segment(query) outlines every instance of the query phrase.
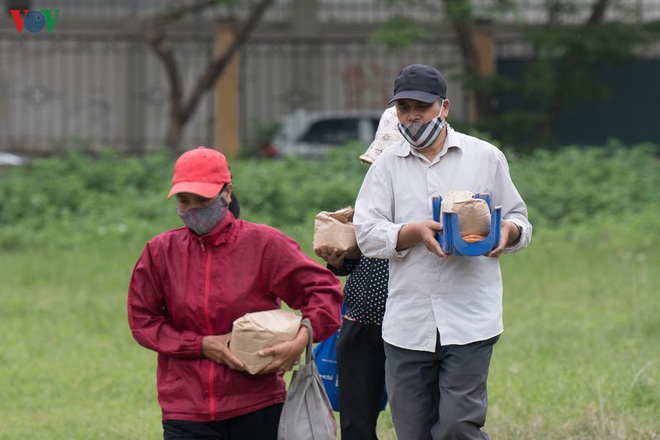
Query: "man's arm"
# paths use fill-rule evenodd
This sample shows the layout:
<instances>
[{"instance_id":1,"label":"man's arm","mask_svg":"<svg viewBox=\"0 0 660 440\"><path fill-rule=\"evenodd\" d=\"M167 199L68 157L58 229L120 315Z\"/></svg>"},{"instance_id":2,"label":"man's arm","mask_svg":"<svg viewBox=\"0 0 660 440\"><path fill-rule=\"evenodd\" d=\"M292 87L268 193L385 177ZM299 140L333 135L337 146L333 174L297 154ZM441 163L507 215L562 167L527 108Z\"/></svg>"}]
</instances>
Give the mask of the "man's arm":
<instances>
[{"instance_id":1,"label":"man's arm","mask_svg":"<svg viewBox=\"0 0 660 440\"><path fill-rule=\"evenodd\" d=\"M500 242L497 247L492 250L487 256L492 257L497 257L501 255L504 251L507 246L511 246L516 244L520 240L521 234L521 230L516 223L510 221L502 220L501 223L501 231Z\"/></svg>"},{"instance_id":2,"label":"man's arm","mask_svg":"<svg viewBox=\"0 0 660 440\"><path fill-rule=\"evenodd\" d=\"M442 230L442 225L438 222L430 220L425 220L427 221L410 223L403 225L399 232L396 250L399 251L409 248L421 242L424 244L428 251L442 257L448 256L443 252L439 243L436 238L436 233Z\"/></svg>"}]
</instances>

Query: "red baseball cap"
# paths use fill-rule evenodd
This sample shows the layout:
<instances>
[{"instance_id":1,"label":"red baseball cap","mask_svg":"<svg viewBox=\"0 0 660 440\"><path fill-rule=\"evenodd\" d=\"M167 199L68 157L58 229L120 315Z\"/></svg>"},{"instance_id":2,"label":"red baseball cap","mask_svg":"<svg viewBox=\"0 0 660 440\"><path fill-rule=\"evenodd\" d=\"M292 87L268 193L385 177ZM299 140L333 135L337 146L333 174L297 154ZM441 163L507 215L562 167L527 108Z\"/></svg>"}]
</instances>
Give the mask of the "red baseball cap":
<instances>
[{"instance_id":1,"label":"red baseball cap","mask_svg":"<svg viewBox=\"0 0 660 440\"><path fill-rule=\"evenodd\" d=\"M200 146L196 149L190 150L181 155L176 162L174 168L174 174L172 180L172 187L168 195L168 198L175 194L185 192L195 194L207 198L211 198L219 194L223 186L231 181L231 176L228 164L224 155L218 151Z\"/></svg>"}]
</instances>

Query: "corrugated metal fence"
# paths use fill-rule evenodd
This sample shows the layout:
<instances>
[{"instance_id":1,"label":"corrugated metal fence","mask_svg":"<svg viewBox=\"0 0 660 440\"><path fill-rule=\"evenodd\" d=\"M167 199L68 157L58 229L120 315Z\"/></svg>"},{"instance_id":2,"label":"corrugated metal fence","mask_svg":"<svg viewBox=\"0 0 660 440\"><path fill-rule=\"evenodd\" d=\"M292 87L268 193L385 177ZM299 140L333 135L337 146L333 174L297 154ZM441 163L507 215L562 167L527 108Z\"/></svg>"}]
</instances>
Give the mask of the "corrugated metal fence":
<instances>
[{"instance_id":1,"label":"corrugated metal fence","mask_svg":"<svg viewBox=\"0 0 660 440\"><path fill-rule=\"evenodd\" d=\"M124 35L92 34L30 36L29 40L22 35L0 34L0 150L23 151L31 154L73 147L89 150L110 146L122 151L138 153L161 147L167 119L168 90L162 67L141 39ZM200 72L202 61L210 57L212 48L209 39L188 38L177 40L183 78L186 82ZM185 133L187 142L199 144L210 143L214 118L212 95L205 98Z\"/></svg>"},{"instance_id":2,"label":"corrugated metal fence","mask_svg":"<svg viewBox=\"0 0 660 440\"><path fill-rule=\"evenodd\" d=\"M88 150L111 147L123 152L140 153L161 148L166 128L169 91L163 67L140 38L123 35L91 34L57 36L53 34L28 39L0 33L0 150L39 154L73 147ZM446 74L460 66L459 53L451 43L431 42L419 44L400 52L390 52L357 39L333 40L270 38L251 40L241 53L240 63L241 113L241 140L244 145L256 137L255 123L271 123L301 107L309 111L370 109L381 110L387 104L394 76L403 65L418 62L447 66ZM173 39L184 83L189 88L212 54L212 39L180 35ZM208 93L185 130L181 149L213 144L214 108L213 94ZM454 90L453 112L462 112L458 83Z\"/></svg>"},{"instance_id":3,"label":"corrugated metal fence","mask_svg":"<svg viewBox=\"0 0 660 440\"><path fill-rule=\"evenodd\" d=\"M427 1L339 0L299 0L307 2L316 1L319 23L379 23L395 15L407 16L420 22L437 23L444 19L444 4L443 0ZM552 10L557 22L564 23L582 22L593 5L593 0L573 0L569 2L555 2L551 3L546 0L513 0L505 3L500 0L471 0L472 9L478 12L480 18L489 19L508 24L537 24L547 22ZM125 21L143 17L181 4L181 0L31 0L31 8L60 8L67 17L71 18L113 20ZM609 20L632 22L647 22L660 20L660 0L611 0L606 17ZM190 20L200 22L209 22L226 18L244 19L251 7L259 0L241 0L231 7L221 5L207 8L193 15ZM265 22L288 22L296 4L296 0L276 0L267 12L264 18Z\"/></svg>"},{"instance_id":4,"label":"corrugated metal fence","mask_svg":"<svg viewBox=\"0 0 660 440\"><path fill-rule=\"evenodd\" d=\"M139 29L112 30L112 20L136 19L163 7L162 0L62 0L57 2L33 1L33 7L61 7L69 18L78 16L90 21L86 31L20 34L4 26L0 31L0 150L39 154L73 147L88 150L111 147L123 152L140 153L161 149L167 124L169 90L163 67L139 35ZM449 81L453 116L465 120L468 114L467 97L462 94L460 51L451 40L426 41L399 51L391 51L368 43L367 37L321 39L271 35L267 38L254 36L240 53L240 132L242 145L251 143L263 123L271 123L301 107L309 111L368 109L379 110L386 106L394 76L403 65L419 62L441 66ZM419 9L405 9L404 2L389 4L364 0L319 0L319 21L349 21L359 15L362 21L381 21L395 12L419 13ZM184 85L189 88L213 53L212 32L175 34L172 38ZM224 112L238 110L220 108L216 116L213 94L208 93L184 131L181 149L202 145L213 145L214 122ZM613 11L635 20L644 21L660 16L660 0L619 1ZM526 56L529 46L518 39L498 37L497 56ZM278 0L267 16L267 22L286 21L295 0ZM540 9L538 0L518 0L526 19L533 21ZM227 15L227 9L214 8L187 20L206 22ZM93 30L93 13L103 16L105 30ZM488 12L495 0L477 0L475 4ZM4 25L13 26L10 17L4 17ZM656 44L654 57L660 56L660 50Z\"/></svg>"}]
</instances>

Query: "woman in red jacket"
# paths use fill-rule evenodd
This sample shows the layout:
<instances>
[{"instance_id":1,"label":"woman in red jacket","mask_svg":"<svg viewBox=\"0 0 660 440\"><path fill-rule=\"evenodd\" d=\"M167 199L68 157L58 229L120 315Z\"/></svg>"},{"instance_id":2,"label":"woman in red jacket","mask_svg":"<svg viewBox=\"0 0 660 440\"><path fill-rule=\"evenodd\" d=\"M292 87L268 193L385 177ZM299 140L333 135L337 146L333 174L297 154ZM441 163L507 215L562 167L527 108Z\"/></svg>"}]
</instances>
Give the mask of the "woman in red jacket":
<instances>
[{"instance_id":1,"label":"woman in red jacket","mask_svg":"<svg viewBox=\"0 0 660 440\"><path fill-rule=\"evenodd\" d=\"M341 283L331 272L305 255L295 241L273 228L236 219L228 209L232 190L231 175L224 155L215 150L201 147L185 153L176 161L170 196L177 196L177 212L186 226L160 234L148 242L133 271L128 294L128 320L134 338L142 345L158 353L157 385L165 439L276 439L280 413L286 394L283 372L291 369L306 347L308 335L303 326L295 339L263 350L260 354L274 357L273 361L255 376L247 373L242 362L229 349L232 322L246 313L280 308L281 300L311 320L315 341L326 339L336 332L340 325Z\"/></svg>"}]
</instances>

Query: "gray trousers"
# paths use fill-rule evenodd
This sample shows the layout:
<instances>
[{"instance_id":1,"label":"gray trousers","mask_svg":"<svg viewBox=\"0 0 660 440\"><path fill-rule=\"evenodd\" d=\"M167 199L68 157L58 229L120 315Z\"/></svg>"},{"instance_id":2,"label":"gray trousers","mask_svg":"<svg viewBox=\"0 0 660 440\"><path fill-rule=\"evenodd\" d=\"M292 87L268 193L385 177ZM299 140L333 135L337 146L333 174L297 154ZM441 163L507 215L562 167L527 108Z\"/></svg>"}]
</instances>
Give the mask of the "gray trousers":
<instances>
[{"instance_id":1,"label":"gray trousers","mask_svg":"<svg viewBox=\"0 0 660 440\"><path fill-rule=\"evenodd\" d=\"M493 347L499 336L487 340L464 345L453 345L441 346L439 335L435 353L404 349L385 343L386 363L386 383L392 417L398 440L433 440L488 439L488 435L480 429L485 425L487 409L487 379Z\"/></svg>"}]
</instances>

